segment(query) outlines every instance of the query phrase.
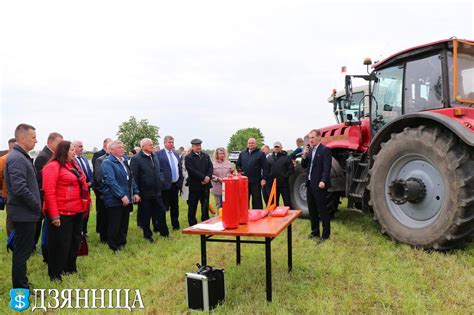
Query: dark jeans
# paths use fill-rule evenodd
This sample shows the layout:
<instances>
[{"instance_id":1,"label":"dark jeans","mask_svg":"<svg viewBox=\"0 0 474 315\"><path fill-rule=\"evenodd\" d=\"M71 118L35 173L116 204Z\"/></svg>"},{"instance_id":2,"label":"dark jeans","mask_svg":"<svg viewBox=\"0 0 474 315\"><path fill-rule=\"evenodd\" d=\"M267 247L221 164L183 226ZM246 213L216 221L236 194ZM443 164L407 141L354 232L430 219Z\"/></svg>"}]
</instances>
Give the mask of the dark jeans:
<instances>
[{"instance_id":1,"label":"dark jeans","mask_svg":"<svg viewBox=\"0 0 474 315\"><path fill-rule=\"evenodd\" d=\"M174 182L169 190L163 190L162 193L164 205L166 211L170 210L170 217L173 228L179 229L180 228L179 219L179 187Z\"/></svg>"},{"instance_id":2,"label":"dark jeans","mask_svg":"<svg viewBox=\"0 0 474 315\"><path fill-rule=\"evenodd\" d=\"M106 208L108 225L107 226L107 241L109 248L115 251L126 245L130 213L132 210L134 205L130 204L127 206L121 206Z\"/></svg>"},{"instance_id":3,"label":"dark jeans","mask_svg":"<svg viewBox=\"0 0 474 315\"><path fill-rule=\"evenodd\" d=\"M279 203L280 195L282 196L284 205L290 207L290 209L292 208L291 203L290 190L288 186L282 187L278 187L277 185L276 194L276 202L278 207Z\"/></svg>"},{"instance_id":4,"label":"dark jeans","mask_svg":"<svg viewBox=\"0 0 474 315\"><path fill-rule=\"evenodd\" d=\"M271 187L270 183L268 182L267 181L266 185L261 188L262 192L263 199L265 204L268 206L268 201L270 193Z\"/></svg>"},{"instance_id":5,"label":"dark jeans","mask_svg":"<svg viewBox=\"0 0 474 315\"><path fill-rule=\"evenodd\" d=\"M201 204L201 221L205 221L205 220L209 219L209 188L198 191L189 191L188 204L188 224L191 226L197 224L196 214L198 202L202 203Z\"/></svg>"},{"instance_id":6,"label":"dark jeans","mask_svg":"<svg viewBox=\"0 0 474 315\"><path fill-rule=\"evenodd\" d=\"M308 207L310 216L311 224L311 234L318 237L320 236L320 220L322 223L322 227L323 231L321 237L324 238L330 238L330 215L327 209L326 200L327 202L327 194L328 194L326 190L317 190L310 188L308 183L307 194Z\"/></svg>"},{"instance_id":7,"label":"dark jeans","mask_svg":"<svg viewBox=\"0 0 474 315\"><path fill-rule=\"evenodd\" d=\"M60 226L56 227L49 222L47 242L48 246L48 274L51 280L60 279L62 274L67 273L72 273L77 272L76 262L78 250L80 245L84 214L82 213L72 215L60 215Z\"/></svg>"},{"instance_id":8,"label":"dark jeans","mask_svg":"<svg viewBox=\"0 0 474 315\"><path fill-rule=\"evenodd\" d=\"M106 242L107 240L107 212L104 205L103 196L100 192L96 191L95 190L96 198L96 209L97 213L96 222L96 232L100 234L100 241L102 242Z\"/></svg>"},{"instance_id":9,"label":"dark jeans","mask_svg":"<svg viewBox=\"0 0 474 315\"><path fill-rule=\"evenodd\" d=\"M166 217L165 210L163 205L161 195L157 198L143 199L139 205L139 208L141 212L141 226L143 230L143 234L145 238L152 238L153 234L150 228L150 220L154 221L156 225L157 229L161 236L169 236L169 232L168 227L166 221Z\"/></svg>"},{"instance_id":10,"label":"dark jeans","mask_svg":"<svg viewBox=\"0 0 474 315\"><path fill-rule=\"evenodd\" d=\"M32 253L35 238L35 234L37 227L37 222L13 222L13 226L15 231L12 260L12 288L25 288L29 289L29 284L27 276L27 261Z\"/></svg>"},{"instance_id":11,"label":"dark jeans","mask_svg":"<svg viewBox=\"0 0 474 315\"><path fill-rule=\"evenodd\" d=\"M263 206L261 192L261 186L260 182L256 182L258 183L249 183L248 188L249 186L249 201L251 196L252 199L252 209L263 209Z\"/></svg>"}]
</instances>

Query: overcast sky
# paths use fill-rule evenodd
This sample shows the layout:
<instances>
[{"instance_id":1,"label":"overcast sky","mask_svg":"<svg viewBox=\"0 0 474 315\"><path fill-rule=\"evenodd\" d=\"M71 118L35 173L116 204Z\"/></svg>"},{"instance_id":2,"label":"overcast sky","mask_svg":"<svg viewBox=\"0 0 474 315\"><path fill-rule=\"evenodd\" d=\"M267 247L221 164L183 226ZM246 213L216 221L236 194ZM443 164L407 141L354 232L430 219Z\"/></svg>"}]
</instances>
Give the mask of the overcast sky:
<instances>
[{"instance_id":1,"label":"overcast sky","mask_svg":"<svg viewBox=\"0 0 474 315\"><path fill-rule=\"evenodd\" d=\"M332 88L343 88L342 65L351 74L364 73L363 58L367 56L377 60L409 47L451 37L474 39L472 1L256 1L98 1L3 1L0 8L0 149L5 147L18 123L29 123L36 127L39 140L36 150L41 149L49 133L55 131L62 133L67 140L82 139L87 150L100 146L105 137L116 137L118 126L132 115L160 127L160 145L165 134L174 135L176 146L188 146L191 138L200 137L206 150L226 145L231 135L240 128L260 127L268 145L280 140L287 149L294 149L294 140L313 128L327 126L335 122L331 107L327 101Z\"/></svg>"}]
</instances>

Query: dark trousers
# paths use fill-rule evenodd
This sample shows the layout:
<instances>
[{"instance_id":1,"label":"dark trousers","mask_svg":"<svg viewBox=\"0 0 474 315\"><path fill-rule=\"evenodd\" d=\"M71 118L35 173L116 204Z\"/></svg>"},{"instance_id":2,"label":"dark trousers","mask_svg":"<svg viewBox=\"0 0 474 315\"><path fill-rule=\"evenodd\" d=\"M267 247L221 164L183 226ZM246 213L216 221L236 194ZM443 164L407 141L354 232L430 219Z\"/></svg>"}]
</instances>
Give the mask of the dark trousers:
<instances>
[{"instance_id":1,"label":"dark trousers","mask_svg":"<svg viewBox=\"0 0 474 315\"><path fill-rule=\"evenodd\" d=\"M121 248L126 245L130 213L132 209L133 205L129 204L128 206L121 206L106 208L107 214L107 241L109 248L115 251Z\"/></svg>"},{"instance_id":2,"label":"dark trousers","mask_svg":"<svg viewBox=\"0 0 474 315\"><path fill-rule=\"evenodd\" d=\"M311 223L311 234L318 237L320 236L320 220L322 223L322 227L323 231L321 237L324 238L330 238L330 215L327 209L326 200L327 202L327 194L328 194L326 190L316 190L311 188L308 183L307 194L307 200Z\"/></svg>"},{"instance_id":3,"label":"dark trousers","mask_svg":"<svg viewBox=\"0 0 474 315\"><path fill-rule=\"evenodd\" d=\"M36 224L35 234L34 237L33 250L37 249L36 248L36 246L40 238L42 230L43 222L43 215L41 215L40 219Z\"/></svg>"},{"instance_id":4,"label":"dark trousers","mask_svg":"<svg viewBox=\"0 0 474 315\"><path fill-rule=\"evenodd\" d=\"M99 233L101 242L106 242L107 240L107 211L106 211L104 203L103 196L100 192L96 191L95 190L96 198L96 209L97 213L96 222L96 232Z\"/></svg>"},{"instance_id":5,"label":"dark trousers","mask_svg":"<svg viewBox=\"0 0 474 315\"><path fill-rule=\"evenodd\" d=\"M271 186L267 181L267 184L261 188L262 190L263 199L265 204L268 206L268 201L270 193L271 187Z\"/></svg>"},{"instance_id":6,"label":"dark trousers","mask_svg":"<svg viewBox=\"0 0 474 315\"><path fill-rule=\"evenodd\" d=\"M75 215L60 215L60 226L56 227L49 221L47 242L48 246L48 274L51 280L60 279L62 274L67 273L72 273L77 272L76 261L81 239L84 214L80 213Z\"/></svg>"},{"instance_id":7,"label":"dark trousers","mask_svg":"<svg viewBox=\"0 0 474 315\"><path fill-rule=\"evenodd\" d=\"M179 188L176 183L172 184L170 189L162 191L163 200L166 211L170 210L170 217L173 228L178 229L180 228L179 219Z\"/></svg>"},{"instance_id":8,"label":"dark trousers","mask_svg":"<svg viewBox=\"0 0 474 315\"><path fill-rule=\"evenodd\" d=\"M288 186L281 187L277 186L276 193L276 199L277 207L279 204L280 194L282 198L284 205L290 207L290 209L292 208L291 203L290 191Z\"/></svg>"},{"instance_id":9,"label":"dark trousers","mask_svg":"<svg viewBox=\"0 0 474 315\"><path fill-rule=\"evenodd\" d=\"M189 191L188 204L188 224L191 226L197 224L196 214L198 202L202 203L201 204L201 221L209 220L209 188L198 191Z\"/></svg>"},{"instance_id":10,"label":"dark trousers","mask_svg":"<svg viewBox=\"0 0 474 315\"><path fill-rule=\"evenodd\" d=\"M258 183L249 183L248 188L249 186L249 201L251 196L252 199L252 209L263 209L263 206L261 192L261 186L260 182L256 182Z\"/></svg>"},{"instance_id":11,"label":"dark trousers","mask_svg":"<svg viewBox=\"0 0 474 315\"><path fill-rule=\"evenodd\" d=\"M139 205L139 208L141 212L141 226L143 230L143 234L145 238L152 238L153 234L150 228L150 220L154 221L156 225L157 229L161 236L169 236L169 232L166 220L165 208L164 207L161 196L155 198L143 199Z\"/></svg>"},{"instance_id":12,"label":"dark trousers","mask_svg":"<svg viewBox=\"0 0 474 315\"><path fill-rule=\"evenodd\" d=\"M35 234L37 227L37 222L13 222L15 232L12 259L12 288L29 288L29 284L27 276L27 262L32 252L35 238Z\"/></svg>"}]
</instances>

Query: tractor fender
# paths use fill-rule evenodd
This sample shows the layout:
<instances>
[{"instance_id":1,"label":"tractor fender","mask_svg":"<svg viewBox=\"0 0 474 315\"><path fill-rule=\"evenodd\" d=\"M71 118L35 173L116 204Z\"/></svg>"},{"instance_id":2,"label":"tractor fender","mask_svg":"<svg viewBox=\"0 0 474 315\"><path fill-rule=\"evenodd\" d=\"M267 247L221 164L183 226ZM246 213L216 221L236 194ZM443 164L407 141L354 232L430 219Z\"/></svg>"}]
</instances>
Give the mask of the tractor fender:
<instances>
[{"instance_id":1,"label":"tractor fender","mask_svg":"<svg viewBox=\"0 0 474 315\"><path fill-rule=\"evenodd\" d=\"M382 143L388 141L390 138L392 133L400 133L407 127L416 127L422 125L436 125L441 126L449 130L459 137L464 143L474 148L474 132L471 131L459 122L448 116L434 112L420 112L403 115L393 120L382 128L371 141L370 150L370 154L371 158L379 152Z\"/></svg>"}]
</instances>

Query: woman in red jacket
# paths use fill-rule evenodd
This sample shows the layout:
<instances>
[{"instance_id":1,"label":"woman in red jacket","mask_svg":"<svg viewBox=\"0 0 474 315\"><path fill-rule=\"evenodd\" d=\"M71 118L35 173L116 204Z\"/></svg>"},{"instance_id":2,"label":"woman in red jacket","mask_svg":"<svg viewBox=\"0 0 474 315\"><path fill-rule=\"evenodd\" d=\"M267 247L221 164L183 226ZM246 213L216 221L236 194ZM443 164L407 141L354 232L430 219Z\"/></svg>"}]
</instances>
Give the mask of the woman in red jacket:
<instances>
[{"instance_id":1,"label":"woman in red jacket","mask_svg":"<svg viewBox=\"0 0 474 315\"><path fill-rule=\"evenodd\" d=\"M90 198L84 173L74 160L75 153L70 141L61 141L58 146L51 161L44 167L42 172L43 180L44 202L44 211L50 220L47 243L48 253L48 273L51 280L61 280L62 274L77 272L76 263L77 253L80 245L82 229L82 224L84 216L88 214L90 202Z\"/></svg>"}]
</instances>

